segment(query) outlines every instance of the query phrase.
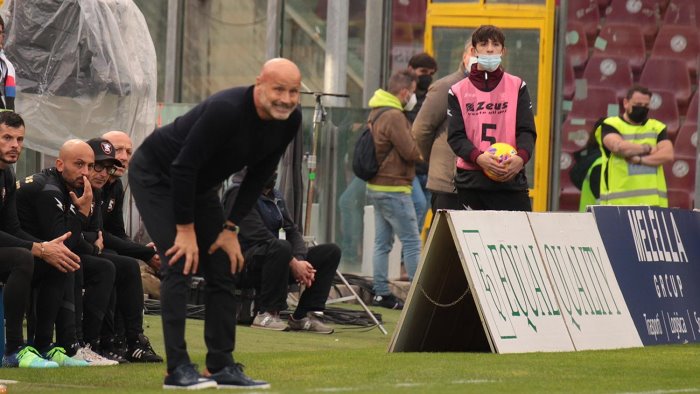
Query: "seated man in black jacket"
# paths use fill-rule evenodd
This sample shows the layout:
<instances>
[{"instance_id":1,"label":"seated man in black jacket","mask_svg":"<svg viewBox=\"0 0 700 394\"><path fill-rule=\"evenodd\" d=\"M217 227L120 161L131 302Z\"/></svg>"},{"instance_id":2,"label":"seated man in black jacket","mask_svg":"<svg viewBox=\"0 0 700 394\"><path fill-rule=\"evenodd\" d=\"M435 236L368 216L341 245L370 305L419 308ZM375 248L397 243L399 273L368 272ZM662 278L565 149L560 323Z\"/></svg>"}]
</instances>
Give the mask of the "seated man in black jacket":
<instances>
[{"instance_id":1,"label":"seated man in black jacket","mask_svg":"<svg viewBox=\"0 0 700 394\"><path fill-rule=\"evenodd\" d=\"M264 188L253 209L240 223L239 239L246 263L241 278L242 284L255 287L257 292L256 301L258 313L251 327L275 330L295 330L326 334L332 333L333 329L322 322L318 317L323 311L341 255L340 250L335 244L324 244L307 249L302 236L297 227L292 221L279 191L274 188L277 174L274 174ZM279 312L287 309L287 298L288 286L293 280L306 287L301 296L295 312L289 317L288 324L284 324L279 317ZM226 192L224 203L227 209L231 207L241 185L235 184Z\"/></svg>"},{"instance_id":2,"label":"seated man in black jacket","mask_svg":"<svg viewBox=\"0 0 700 394\"><path fill-rule=\"evenodd\" d=\"M99 333L115 279L115 267L110 261L99 257L103 248L101 236L93 242L88 242L82 235L87 230L93 213L93 195L87 176L94 163L94 153L88 144L79 140L69 140L61 147L55 166L43 170L20 181L17 193L17 209L22 229L38 239L51 239L69 232L70 236L64 242L67 247L80 257L80 269L67 275L62 297L56 297L56 293L44 294L49 281L40 282L37 300L37 322L34 337L34 346L45 354L46 358L65 366L100 365L114 365L118 363L101 357L92 350L99 340ZM56 341L58 346L52 345L54 323L56 327ZM44 316L48 304L52 307L50 315Z\"/></svg>"},{"instance_id":3,"label":"seated man in black jacket","mask_svg":"<svg viewBox=\"0 0 700 394\"><path fill-rule=\"evenodd\" d=\"M138 259L117 252L108 248L108 238L102 216L104 200L102 196L104 186L121 165L120 161L115 158L115 148L110 142L102 138L94 138L87 141L95 154L95 163L89 174L89 182L93 191L95 203L95 208L90 220L92 224L90 231L83 231L84 237L89 240L98 239L101 233L104 240L105 249L101 256L115 264L115 282L111 294L109 307L103 321L100 344L100 352L103 357L123 363L128 362L160 362L164 360L154 352L147 337L143 334L143 290ZM127 350L123 356L116 351L113 340L116 333L114 322L115 310L123 316Z\"/></svg>"}]
</instances>

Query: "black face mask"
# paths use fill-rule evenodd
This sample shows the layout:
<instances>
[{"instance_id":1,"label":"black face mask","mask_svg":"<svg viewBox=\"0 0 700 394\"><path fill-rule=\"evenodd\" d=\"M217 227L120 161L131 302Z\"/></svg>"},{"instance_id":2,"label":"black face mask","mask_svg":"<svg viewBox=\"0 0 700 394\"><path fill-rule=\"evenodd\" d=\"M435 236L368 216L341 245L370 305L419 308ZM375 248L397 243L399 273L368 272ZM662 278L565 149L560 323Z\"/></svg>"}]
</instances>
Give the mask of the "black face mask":
<instances>
[{"instance_id":1,"label":"black face mask","mask_svg":"<svg viewBox=\"0 0 700 394\"><path fill-rule=\"evenodd\" d=\"M628 112L628 116L633 122L638 123L642 123L647 117L649 110L649 108L644 106L632 106L630 112Z\"/></svg>"},{"instance_id":2,"label":"black face mask","mask_svg":"<svg viewBox=\"0 0 700 394\"><path fill-rule=\"evenodd\" d=\"M432 82L432 76L430 75L421 75L417 77L419 78L418 79L416 87L419 90L426 91Z\"/></svg>"}]
</instances>

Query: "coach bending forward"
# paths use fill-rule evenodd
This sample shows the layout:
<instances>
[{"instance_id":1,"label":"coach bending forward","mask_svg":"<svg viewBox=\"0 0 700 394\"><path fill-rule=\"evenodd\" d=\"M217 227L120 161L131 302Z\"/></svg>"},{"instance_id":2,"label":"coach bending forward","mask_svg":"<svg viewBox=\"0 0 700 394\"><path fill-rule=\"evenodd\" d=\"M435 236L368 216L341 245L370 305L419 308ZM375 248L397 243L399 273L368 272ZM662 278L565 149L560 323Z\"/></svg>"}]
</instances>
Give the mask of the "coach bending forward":
<instances>
[{"instance_id":1,"label":"coach bending forward","mask_svg":"<svg viewBox=\"0 0 700 394\"><path fill-rule=\"evenodd\" d=\"M254 86L233 88L214 94L170 124L155 130L134 153L130 169L130 182L137 206L148 231L162 256L161 306L168 374L164 381L164 388L180 388L195 389L217 386L261 388L270 387L267 382L252 380L243 373L240 365L234 361L235 325L234 274L239 273L244 264L237 235L239 222L250 210L260 194L265 182L270 178L288 144L296 134L301 124L301 113L298 108L301 76L298 66L286 59L278 58L267 61L263 66ZM186 349L185 334L187 278L199 270L206 280L205 342L208 350L206 358L207 376L202 376L191 363ZM218 186L234 172L241 170L245 165L249 169L231 212L225 217L217 192Z\"/></svg>"}]
</instances>

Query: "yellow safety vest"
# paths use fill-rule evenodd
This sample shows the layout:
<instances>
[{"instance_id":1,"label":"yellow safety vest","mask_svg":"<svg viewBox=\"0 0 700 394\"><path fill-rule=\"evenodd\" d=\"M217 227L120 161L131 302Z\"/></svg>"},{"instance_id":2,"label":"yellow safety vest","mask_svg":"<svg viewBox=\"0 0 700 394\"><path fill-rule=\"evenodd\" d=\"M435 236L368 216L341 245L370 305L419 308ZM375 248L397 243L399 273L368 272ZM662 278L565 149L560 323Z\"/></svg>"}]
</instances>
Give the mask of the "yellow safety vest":
<instances>
[{"instance_id":1,"label":"yellow safety vest","mask_svg":"<svg viewBox=\"0 0 700 394\"><path fill-rule=\"evenodd\" d=\"M602 128L598 127L596 131L596 138L601 148L602 157L600 201L601 205L644 205L668 207L668 198L663 166L650 166L639 164L632 164L626 161L624 157L616 155L606 151L602 143ZM654 119L648 119L643 125L631 125L618 116L606 118L603 123L613 127L619 132L623 140L639 144L648 144L655 148L660 133L666 128L664 124Z\"/></svg>"}]
</instances>

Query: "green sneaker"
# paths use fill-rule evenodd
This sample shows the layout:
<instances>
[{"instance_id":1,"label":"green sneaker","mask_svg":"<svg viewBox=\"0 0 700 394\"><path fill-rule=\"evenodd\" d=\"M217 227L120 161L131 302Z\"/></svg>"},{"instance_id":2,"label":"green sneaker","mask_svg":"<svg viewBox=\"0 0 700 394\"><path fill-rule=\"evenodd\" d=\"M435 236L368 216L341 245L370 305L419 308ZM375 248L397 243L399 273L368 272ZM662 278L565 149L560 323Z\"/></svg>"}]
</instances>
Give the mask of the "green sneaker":
<instances>
[{"instance_id":1,"label":"green sneaker","mask_svg":"<svg viewBox=\"0 0 700 394\"><path fill-rule=\"evenodd\" d=\"M87 362L83 360L78 360L67 356L65 349L61 347L55 346L48 351L45 355L46 359L53 361L60 366L69 367L84 367L89 366Z\"/></svg>"},{"instance_id":2,"label":"green sneaker","mask_svg":"<svg viewBox=\"0 0 700 394\"><path fill-rule=\"evenodd\" d=\"M3 367L26 368L55 368L59 366L56 362L47 360L41 357L40 353L34 348L30 346L25 346L13 354L3 356L2 363Z\"/></svg>"}]
</instances>

